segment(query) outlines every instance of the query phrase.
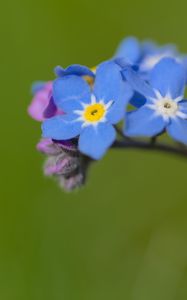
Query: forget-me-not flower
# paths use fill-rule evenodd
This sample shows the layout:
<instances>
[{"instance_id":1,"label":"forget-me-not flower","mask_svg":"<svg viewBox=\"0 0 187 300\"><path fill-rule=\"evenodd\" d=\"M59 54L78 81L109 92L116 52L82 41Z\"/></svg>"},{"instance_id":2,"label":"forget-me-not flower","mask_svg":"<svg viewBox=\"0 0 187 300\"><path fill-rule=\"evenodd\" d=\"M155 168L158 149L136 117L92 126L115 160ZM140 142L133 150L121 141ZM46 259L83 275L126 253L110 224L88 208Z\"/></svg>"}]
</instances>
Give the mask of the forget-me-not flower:
<instances>
[{"instance_id":1,"label":"forget-me-not flower","mask_svg":"<svg viewBox=\"0 0 187 300\"><path fill-rule=\"evenodd\" d=\"M95 81L93 87L88 84L85 79L80 76L72 75L63 76L56 79L53 84L53 95L56 106L65 112L65 115L54 117L45 121L42 126L43 132L43 137L58 140L64 140L79 137L78 143L78 147L81 152L95 159L100 159L105 153L107 149L111 146L115 139L116 133L113 125L119 122L123 117L125 113L125 107L132 95L132 91L128 84L123 81L121 74L121 68L112 61L107 61L98 66L95 77Z\"/></svg>"},{"instance_id":2,"label":"forget-me-not flower","mask_svg":"<svg viewBox=\"0 0 187 300\"><path fill-rule=\"evenodd\" d=\"M31 117L36 120L41 122L47 118L54 117L52 116L62 114L62 111L57 109L52 96L52 81L46 82L39 81L39 82L34 83L32 86L32 93L34 96L30 105L28 108L28 112ZM60 77L71 75L86 76L89 78L94 78L94 73L87 67L82 65L76 64L74 64L64 69L58 65L55 69L55 74Z\"/></svg>"},{"instance_id":3,"label":"forget-me-not flower","mask_svg":"<svg viewBox=\"0 0 187 300\"><path fill-rule=\"evenodd\" d=\"M127 113L126 120L126 125L124 131L127 136L145 136L150 137L158 135L166 130L169 135L174 139L187 145L187 102L184 98L185 80L185 70L182 64L178 63L175 59L169 58L164 58L154 67L150 74L149 82L143 81L141 77L136 72L129 68L126 68L123 72L123 74L126 79L136 91L143 95L146 99L146 103L140 108L131 112Z\"/></svg>"},{"instance_id":4,"label":"forget-me-not flower","mask_svg":"<svg viewBox=\"0 0 187 300\"><path fill-rule=\"evenodd\" d=\"M160 46L155 43L151 41L148 41L140 42L137 38L133 37L128 37L123 40L120 44L115 54L115 58L123 58L131 64L133 65L137 65L139 69L140 72L149 72L162 58L169 57L179 57L179 55L177 51L175 46L171 44Z\"/></svg>"},{"instance_id":5,"label":"forget-me-not flower","mask_svg":"<svg viewBox=\"0 0 187 300\"><path fill-rule=\"evenodd\" d=\"M149 79L149 74L152 69L162 58L169 57L174 57L182 62L187 66L186 60L181 57L177 51L175 45L169 44L162 46L160 46L154 42L150 41L146 41L140 42L137 38L133 37L128 37L123 40L120 44L115 54L115 59L118 64L123 68L128 63L132 65L132 67L138 71L145 80ZM145 102L145 98L141 95L139 93L135 92L130 102L133 106L138 107L142 106Z\"/></svg>"}]
</instances>

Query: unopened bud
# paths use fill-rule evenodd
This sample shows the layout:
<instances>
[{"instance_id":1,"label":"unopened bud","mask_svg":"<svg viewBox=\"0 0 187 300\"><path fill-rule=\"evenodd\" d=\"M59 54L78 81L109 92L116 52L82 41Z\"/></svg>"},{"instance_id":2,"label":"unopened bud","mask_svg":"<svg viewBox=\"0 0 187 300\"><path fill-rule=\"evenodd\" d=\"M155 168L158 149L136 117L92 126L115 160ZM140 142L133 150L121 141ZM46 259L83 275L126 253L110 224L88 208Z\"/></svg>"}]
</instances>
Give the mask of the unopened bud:
<instances>
[{"instance_id":1,"label":"unopened bud","mask_svg":"<svg viewBox=\"0 0 187 300\"><path fill-rule=\"evenodd\" d=\"M56 156L52 156L48 157L45 163L44 168L44 174L47 176L56 175L60 175L60 174L64 175L68 175L73 172L73 171L79 167L79 160L77 157L69 156L65 153L61 153L60 155Z\"/></svg>"},{"instance_id":2,"label":"unopened bud","mask_svg":"<svg viewBox=\"0 0 187 300\"><path fill-rule=\"evenodd\" d=\"M61 176L60 175L58 179L60 187L62 187L65 191L70 192L74 190L79 188L84 185L85 179L85 177L83 173L82 172L78 172L69 177Z\"/></svg>"}]
</instances>

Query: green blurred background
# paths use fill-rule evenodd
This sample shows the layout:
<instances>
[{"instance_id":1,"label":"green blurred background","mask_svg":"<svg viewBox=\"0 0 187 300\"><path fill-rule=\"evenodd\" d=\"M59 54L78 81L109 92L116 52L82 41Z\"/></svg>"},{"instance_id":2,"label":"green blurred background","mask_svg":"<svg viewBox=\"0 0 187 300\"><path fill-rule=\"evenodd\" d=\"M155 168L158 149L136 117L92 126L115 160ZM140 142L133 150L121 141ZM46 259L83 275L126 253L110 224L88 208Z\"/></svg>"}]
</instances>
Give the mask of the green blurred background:
<instances>
[{"instance_id":1,"label":"green blurred background","mask_svg":"<svg viewBox=\"0 0 187 300\"><path fill-rule=\"evenodd\" d=\"M57 187L54 182L43 177L42 172L43 157L34 150L40 135L40 125L29 118L26 111L31 98L29 92L31 83L36 80L48 80L53 78L53 67L60 64L66 66L72 63L80 63L93 66L112 55L118 43L124 36L135 35L141 39L152 38L160 43L175 42L182 52L187 52L186 21L187 1L130 1L118 0L114 1L96 0L92 2L87 0L72 1L54 0L12 0L1 2L0 21L1 44L0 48L1 88L1 140L0 153L1 157L0 200L0 300L7 300L75 300L111 300L115 299L138 300L187 300L187 160L156 153L147 153L135 151L112 151L100 162L93 166L87 186L79 192L66 194Z\"/></svg>"}]
</instances>

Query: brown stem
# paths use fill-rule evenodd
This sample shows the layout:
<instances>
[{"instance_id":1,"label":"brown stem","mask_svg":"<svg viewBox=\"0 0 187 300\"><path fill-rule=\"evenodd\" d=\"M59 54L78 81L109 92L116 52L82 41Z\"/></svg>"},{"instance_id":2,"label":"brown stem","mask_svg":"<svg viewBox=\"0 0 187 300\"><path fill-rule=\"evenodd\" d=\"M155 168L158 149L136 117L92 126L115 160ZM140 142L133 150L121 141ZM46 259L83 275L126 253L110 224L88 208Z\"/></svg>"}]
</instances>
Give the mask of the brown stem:
<instances>
[{"instance_id":1,"label":"brown stem","mask_svg":"<svg viewBox=\"0 0 187 300\"><path fill-rule=\"evenodd\" d=\"M115 141L113 145L112 144L112 148L119 149L136 149L145 150L156 151L165 152L171 154L177 155L182 157L186 157L187 159L187 148L179 148L179 147L161 143L156 143L156 144L148 142L140 141L136 141L132 140L130 141L125 140L121 141Z\"/></svg>"}]
</instances>

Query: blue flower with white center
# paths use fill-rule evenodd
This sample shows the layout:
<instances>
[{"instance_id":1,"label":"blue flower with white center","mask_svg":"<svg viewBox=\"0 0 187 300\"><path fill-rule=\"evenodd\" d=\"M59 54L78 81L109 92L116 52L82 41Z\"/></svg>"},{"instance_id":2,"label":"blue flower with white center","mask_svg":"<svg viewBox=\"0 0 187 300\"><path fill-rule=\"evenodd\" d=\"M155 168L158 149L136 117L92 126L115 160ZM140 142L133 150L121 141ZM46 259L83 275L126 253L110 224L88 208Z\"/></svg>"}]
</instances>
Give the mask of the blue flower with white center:
<instances>
[{"instance_id":1,"label":"blue flower with white center","mask_svg":"<svg viewBox=\"0 0 187 300\"><path fill-rule=\"evenodd\" d=\"M79 151L95 159L100 159L115 140L116 133L113 125L119 122L124 116L125 112L125 108L132 95L132 89L130 88L128 83L124 83L121 74L121 68L112 61L108 61L99 65L96 71L94 86L92 87L88 84L84 78L74 75L69 75L57 78L53 84L53 95L56 106L62 110L67 114L60 116L54 117L45 121L42 126L43 132L43 137L50 138L57 140L64 140L79 137L78 143Z\"/></svg>"},{"instance_id":2,"label":"blue flower with white center","mask_svg":"<svg viewBox=\"0 0 187 300\"><path fill-rule=\"evenodd\" d=\"M179 63L174 59L170 58L163 58L153 69L150 74L150 78L149 82L143 81L141 77L129 67L122 71L123 75L130 84L134 90L143 95L146 99L146 103L140 108L134 111L127 113L126 120L126 125L124 129L124 133L129 136L145 136L150 137L158 135L166 130L169 135L174 139L187 145L187 101L183 99L185 84L185 71L183 65Z\"/></svg>"},{"instance_id":3,"label":"blue flower with white center","mask_svg":"<svg viewBox=\"0 0 187 300\"><path fill-rule=\"evenodd\" d=\"M128 37L122 41L116 52L115 57L116 61L123 69L127 63L127 62L131 64L135 70L139 72L144 79L149 79L149 73L156 64L162 59L166 57L170 57L175 58L183 62L186 67L186 60L179 55L177 51L175 46L170 44L162 46L160 46L153 42L149 41L139 42L137 38L132 37ZM137 107L141 107L146 102L145 98L136 92L133 96L130 102L133 106ZM186 68L187 73L187 67Z\"/></svg>"}]
</instances>

